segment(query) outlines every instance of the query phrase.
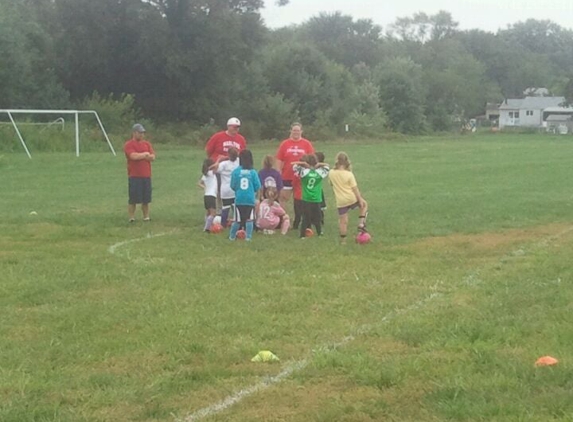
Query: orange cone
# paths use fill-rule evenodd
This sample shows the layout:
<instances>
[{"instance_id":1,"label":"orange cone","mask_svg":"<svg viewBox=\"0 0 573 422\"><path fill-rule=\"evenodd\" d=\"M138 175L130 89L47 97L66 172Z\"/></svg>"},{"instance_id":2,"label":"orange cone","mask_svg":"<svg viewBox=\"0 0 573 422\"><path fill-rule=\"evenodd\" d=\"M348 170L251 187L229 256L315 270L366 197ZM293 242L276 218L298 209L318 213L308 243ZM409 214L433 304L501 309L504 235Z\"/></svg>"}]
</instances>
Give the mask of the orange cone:
<instances>
[{"instance_id":1,"label":"orange cone","mask_svg":"<svg viewBox=\"0 0 573 422\"><path fill-rule=\"evenodd\" d=\"M550 366L554 366L558 364L559 362L558 360L550 356L545 356L540 358L536 361L535 366L540 367Z\"/></svg>"}]
</instances>

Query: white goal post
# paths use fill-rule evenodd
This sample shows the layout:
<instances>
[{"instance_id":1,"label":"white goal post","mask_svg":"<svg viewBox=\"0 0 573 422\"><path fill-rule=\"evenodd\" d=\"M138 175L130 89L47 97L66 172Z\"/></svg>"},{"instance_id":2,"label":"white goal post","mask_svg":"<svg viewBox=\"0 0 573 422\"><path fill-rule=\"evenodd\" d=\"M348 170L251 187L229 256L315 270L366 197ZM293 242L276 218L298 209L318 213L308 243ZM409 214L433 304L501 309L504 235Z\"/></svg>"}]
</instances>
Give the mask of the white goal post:
<instances>
[{"instance_id":1,"label":"white goal post","mask_svg":"<svg viewBox=\"0 0 573 422\"><path fill-rule=\"evenodd\" d=\"M42 114L65 115L74 115L75 119L75 134L76 156L79 157L80 153L80 141L79 118L79 114L91 114L95 116L101 130L104 135L110 149L114 156L117 154L112 144L100 118L97 112L93 110L48 110L26 109L0 109L0 114L7 114L11 123L14 128L19 139L26 153L30 159L32 158L31 154L13 116L13 115L26 114Z\"/></svg>"}]
</instances>

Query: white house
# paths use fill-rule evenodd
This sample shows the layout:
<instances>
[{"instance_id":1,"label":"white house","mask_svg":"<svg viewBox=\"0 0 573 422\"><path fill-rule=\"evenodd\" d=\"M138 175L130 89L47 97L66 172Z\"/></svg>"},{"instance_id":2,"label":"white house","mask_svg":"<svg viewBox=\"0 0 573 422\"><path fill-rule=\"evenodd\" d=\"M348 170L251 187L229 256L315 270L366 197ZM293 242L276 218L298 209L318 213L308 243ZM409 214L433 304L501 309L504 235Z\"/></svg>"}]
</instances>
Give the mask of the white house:
<instances>
[{"instance_id":1,"label":"white house","mask_svg":"<svg viewBox=\"0 0 573 422\"><path fill-rule=\"evenodd\" d=\"M500 112L499 125L500 129L507 127L541 128L546 126L546 120L549 114L544 111L551 110L551 114L569 114L569 109L562 106L566 101L564 97L534 97L530 96L523 99L509 99L503 102L499 108Z\"/></svg>"}]
</instances>

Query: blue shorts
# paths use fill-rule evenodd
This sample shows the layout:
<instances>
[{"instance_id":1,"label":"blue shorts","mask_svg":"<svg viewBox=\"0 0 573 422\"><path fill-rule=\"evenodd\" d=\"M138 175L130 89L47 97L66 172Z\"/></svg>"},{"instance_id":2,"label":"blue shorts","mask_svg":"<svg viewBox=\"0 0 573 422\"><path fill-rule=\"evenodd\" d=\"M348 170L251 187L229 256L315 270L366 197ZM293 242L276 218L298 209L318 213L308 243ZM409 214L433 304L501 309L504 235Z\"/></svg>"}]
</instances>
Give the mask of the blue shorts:
<instances>
[{"instance_id":1,"label":"blue shorts","mask_svg":"<svg viewBox=\"0 0 573 422\"><path fill-rule=\"evenodd\" d=\"M128 180L129 205L141 204L148 204L152 202L152 189L151 178L131 177Z\"/></svg>"}]
</instances>

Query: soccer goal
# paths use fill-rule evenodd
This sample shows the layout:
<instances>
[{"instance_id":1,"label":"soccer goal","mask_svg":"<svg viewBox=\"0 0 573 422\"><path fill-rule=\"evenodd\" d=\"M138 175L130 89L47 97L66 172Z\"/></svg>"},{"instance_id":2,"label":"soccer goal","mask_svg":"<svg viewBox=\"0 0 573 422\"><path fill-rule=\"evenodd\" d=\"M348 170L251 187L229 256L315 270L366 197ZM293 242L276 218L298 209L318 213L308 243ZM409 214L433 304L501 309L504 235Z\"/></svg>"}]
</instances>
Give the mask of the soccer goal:
<instances>
[{"instance_id":1,"label":"soccer goal","mask_svg":"<svg viewBox=\"0 0 573 422\"><path fill-rule=\"evenodd\" d=\"M94 115L112 153L115 157L116 152L112 144L100 118L97 112L93 110L43 110L31 109L27 110L17 109L0 109L0 114L6 114L10 121L28 157L31 159L32 157L24 138L13 115L32 115L36 114L49 115L57 115L61 116L66 115L73 115L75 119L75 138L76 156L80 157L80 125L79 118L80 114L85 114ZM64 119L57 119L62 121Z\"/></svg>"}]
</instances>

